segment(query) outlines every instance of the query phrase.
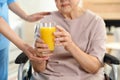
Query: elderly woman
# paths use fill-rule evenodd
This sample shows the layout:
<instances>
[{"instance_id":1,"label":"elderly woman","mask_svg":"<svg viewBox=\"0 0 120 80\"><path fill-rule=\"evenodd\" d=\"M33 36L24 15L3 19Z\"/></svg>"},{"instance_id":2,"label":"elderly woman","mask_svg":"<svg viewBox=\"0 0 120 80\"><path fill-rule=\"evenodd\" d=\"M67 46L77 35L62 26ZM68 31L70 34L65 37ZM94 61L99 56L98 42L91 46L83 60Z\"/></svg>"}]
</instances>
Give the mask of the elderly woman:
<instances>
[{"instance_id":1,"label":"elderly woman","mask_svg":"<svg viewBox=\"0 0 120 80\"><path fill-rule=\"evenodd\" d=\"M35 71L32 78L34 80L104 80L103 62L103 58L105 53L105 41L106 37L105 26L103 19L92 12L88 10L86 10L81 7L79 7L79 2L82 0L55 0L56 5L58 9L58 11L54 12L50 15L42 19L41 22L55 22L55 23L60 26L56 26L57 31L53 34L55 37L56 46L54 51L51 56L47 55L51 53L47 46L44 42L40 37L40 35L37 39L35 43L36 50L40 53L43 52L43 51L49 53L47 54L45 55L41 61L38 61L38 63L32 62L33 67Z\"/></svg>"}]
</instances>

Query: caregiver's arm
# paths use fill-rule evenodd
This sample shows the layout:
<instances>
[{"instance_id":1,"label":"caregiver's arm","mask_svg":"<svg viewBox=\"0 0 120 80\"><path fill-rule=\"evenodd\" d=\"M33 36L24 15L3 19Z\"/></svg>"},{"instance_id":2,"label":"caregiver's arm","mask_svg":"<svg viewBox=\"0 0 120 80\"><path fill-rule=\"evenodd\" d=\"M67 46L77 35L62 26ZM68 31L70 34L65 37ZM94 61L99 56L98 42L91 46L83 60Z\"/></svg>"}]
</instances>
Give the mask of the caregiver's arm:
<instances>
[{"instance_id":1,"label":"caregiver's arm","mask_svg":"<svg viewBox=\"0 0 120 80\"><path fill-rule=\"evenodd\" d=\"M0 33L4 35L6 37L12 42L20 49L28 56L30 60L37 62L38 61L42 59L40 58L39 58L33 55L37 54L36 53L36 52L32 47L27 44L21 39L19 37L9 26L1 16L0 19Z\"/></svg>"},{"instance_id":2,"label":"caregiver's arm","mask_svg":"<svg viewBox=\"0 0 120 80\"><path fill-rule=\"evenodd\" d=\"M15 13L17 15L23 19L27 21L32 22L37 21L42 18L46 15L50 14L50 12L40 12L29 15L22 9L19 7L19 6L16 2L12 2L14 3L9 4L9 9Z\"/></svg>"}]
</instances>

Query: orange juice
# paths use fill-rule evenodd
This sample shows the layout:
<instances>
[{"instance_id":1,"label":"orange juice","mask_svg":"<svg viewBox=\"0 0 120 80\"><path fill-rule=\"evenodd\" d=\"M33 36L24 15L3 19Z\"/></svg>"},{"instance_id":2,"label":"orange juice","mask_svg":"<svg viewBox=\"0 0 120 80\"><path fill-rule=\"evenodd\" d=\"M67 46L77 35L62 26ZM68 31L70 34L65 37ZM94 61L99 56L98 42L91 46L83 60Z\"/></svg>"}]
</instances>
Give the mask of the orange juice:
<instances>
[{"instance_id":1,"label":"orange juice","mask_svg":"<svg viewBox=\"0 0 120 80\"><path fill-rule=\"evenodd\" d=\"M53 32L57 31L56 30L55 27L40 27L40 35L41 37L48 46L51 51L55 50L54 49L54 37Z\"/></svg>"}]
</instances>

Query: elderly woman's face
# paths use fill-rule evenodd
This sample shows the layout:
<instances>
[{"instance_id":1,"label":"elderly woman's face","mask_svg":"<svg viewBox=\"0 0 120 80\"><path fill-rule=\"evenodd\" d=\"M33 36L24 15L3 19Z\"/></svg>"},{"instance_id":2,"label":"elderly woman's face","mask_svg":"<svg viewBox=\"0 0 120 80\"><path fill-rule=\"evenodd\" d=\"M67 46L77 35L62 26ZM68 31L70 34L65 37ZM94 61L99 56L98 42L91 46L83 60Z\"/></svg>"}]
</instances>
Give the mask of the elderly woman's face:
<instances>
[{"instance_id":1,"label":"elderly woman's face","mask_svg":"<svg viewBox=\"0 0 120 80\"><path fill-rule=\"evenodd\" d=\"M80 0L55 0L56 4L56 5L58 9L61 13L69 13L76 8L77 8L78 5Z\"/></svg>"}]
</instances>

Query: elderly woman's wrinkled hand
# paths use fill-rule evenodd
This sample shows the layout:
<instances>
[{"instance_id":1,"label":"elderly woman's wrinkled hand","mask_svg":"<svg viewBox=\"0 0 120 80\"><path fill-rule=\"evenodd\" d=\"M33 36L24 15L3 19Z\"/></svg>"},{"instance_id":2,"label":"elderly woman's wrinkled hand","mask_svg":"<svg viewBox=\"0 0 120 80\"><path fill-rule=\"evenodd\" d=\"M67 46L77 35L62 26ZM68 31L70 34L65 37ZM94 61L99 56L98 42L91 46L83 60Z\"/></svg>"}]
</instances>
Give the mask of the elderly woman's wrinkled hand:
<instances>
[{"instance_id":1,"label":"elderly woman's wrinkled hand","mask_svg":"<svg viewBox=\"0 0 120 80\"><path fill-rule=\"evenodd\" d=\"M53 53L53 52L49 50L48 45L44 43L44 42L41 38L37 38L39 39L36 39L35 43L35 47L37 54L36 55L40 57L48 57L52 55Z\"/></svg>"},{"instance_id":2,"label":"elderly woman's wrinkled hand","mask_svg":"<svg viewBox=\"0 0 120 80\"><path fill-rule=\"evenodd\" d=\"M61 45L65 47L67 50L67 46L68 48L72 42L73 43L71 36L65 29L59 26L56 26L57 31L54 33L55 37L55 44L57 45Z\"/></svg>"}]
</instances>

